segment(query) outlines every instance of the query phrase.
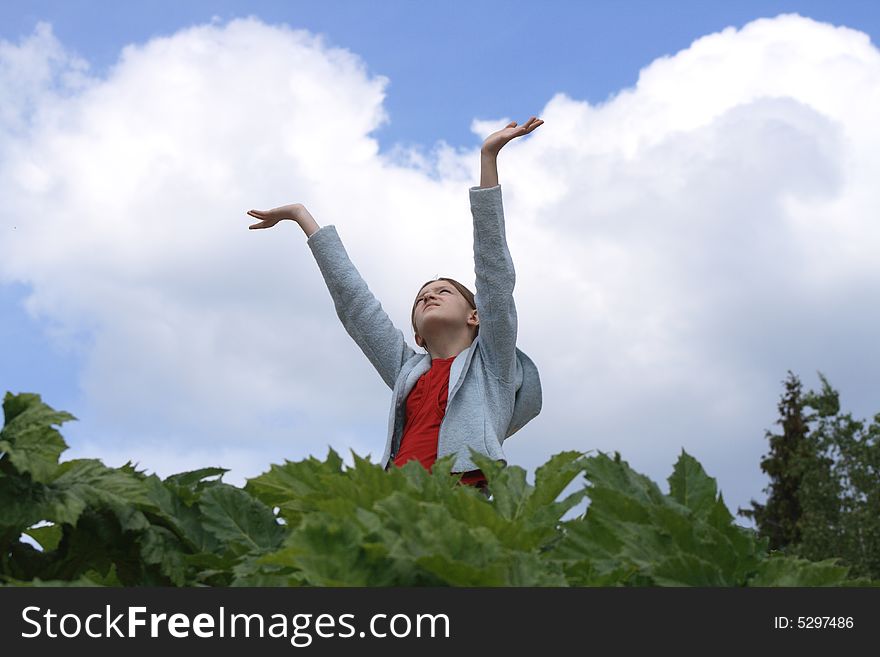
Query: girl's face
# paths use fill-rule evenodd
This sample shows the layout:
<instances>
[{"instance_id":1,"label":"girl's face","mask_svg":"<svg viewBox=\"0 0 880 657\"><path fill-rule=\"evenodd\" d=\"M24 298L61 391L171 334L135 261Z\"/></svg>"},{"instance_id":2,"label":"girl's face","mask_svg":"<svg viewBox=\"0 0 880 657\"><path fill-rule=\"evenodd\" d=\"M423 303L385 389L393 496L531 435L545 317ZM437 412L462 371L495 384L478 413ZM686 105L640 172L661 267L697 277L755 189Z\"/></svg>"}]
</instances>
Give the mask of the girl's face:
<instances>
[{"instance_id":1,"label":"girl's face","mask_svg":"<svg viewBox=\"0 0 880 657\"><path fill-rule=\"evenodd\" d=\"M438 280L423 287L415 299L414 316L417 336L423 333L432 333L447 327L453 330L471 325L475 326L477 322L477 314L457 288L448 281Z\"/></svg>"}]
</instances>

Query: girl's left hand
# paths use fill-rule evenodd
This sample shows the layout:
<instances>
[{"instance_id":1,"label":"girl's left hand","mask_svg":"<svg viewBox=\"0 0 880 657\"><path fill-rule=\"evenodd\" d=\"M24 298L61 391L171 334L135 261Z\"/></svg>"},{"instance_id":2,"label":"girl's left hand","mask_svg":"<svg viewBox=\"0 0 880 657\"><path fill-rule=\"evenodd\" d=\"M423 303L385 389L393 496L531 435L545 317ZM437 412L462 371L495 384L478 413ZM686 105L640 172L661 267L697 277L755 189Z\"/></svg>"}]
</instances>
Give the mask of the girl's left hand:
<instances>
[{"instance_id":1,"label":"girl's left hand","mask_svg":"<svg viewBox=\"0 0 880 657\"><path fill-rule=\"evenodd\" d=\"M514 138L522 136L531 132L543 123L544 121L533 116L524 124L517 127L517 122L512 121L504 128L488 136L482 146L482 152L496 156L503 146Z\"/></svg>"}]
</instances>

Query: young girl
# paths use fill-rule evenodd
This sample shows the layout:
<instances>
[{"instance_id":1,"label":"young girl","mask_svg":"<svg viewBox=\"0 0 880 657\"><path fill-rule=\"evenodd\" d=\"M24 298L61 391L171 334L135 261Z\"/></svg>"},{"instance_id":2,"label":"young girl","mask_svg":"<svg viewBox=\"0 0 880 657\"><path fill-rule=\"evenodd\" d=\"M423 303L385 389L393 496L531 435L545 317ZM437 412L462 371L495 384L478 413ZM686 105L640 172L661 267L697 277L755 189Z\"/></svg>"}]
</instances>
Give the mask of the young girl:
<instances>
[{"instance_id":1,"label":"young girl","mask_svg":"<svg viewBox=\"0 0 880 657\"><path fill-rule=\"evenodd\" d=\"M333 225L320 226L300 202L266 211L251 210L247 213L260 221L249 229L269 228L288 218L301 226L332 297L338 315L346 329L393 392L386 445L380 465L386 469L416 458L429 471L436 459L454 453L456 458L451 472L464 473L460 482L476 486L488 497L486 479L471 458L469 448L507 464L501 444L540 412L542 401L541 383L534 363L516 347L517 317L513 297L515 272L506 241L501 192L497 174L497 154L506 143L536 129L543 121L532 116L522 127L513 122L486 138L481 149L481 186L469 189L474 228L476 295L452 278L441 278L425 283L417 293L411 314L415 340L427 353L419 354L406 344L403 333L393 324L351 262Z\"/></svg>"}]
</instances>

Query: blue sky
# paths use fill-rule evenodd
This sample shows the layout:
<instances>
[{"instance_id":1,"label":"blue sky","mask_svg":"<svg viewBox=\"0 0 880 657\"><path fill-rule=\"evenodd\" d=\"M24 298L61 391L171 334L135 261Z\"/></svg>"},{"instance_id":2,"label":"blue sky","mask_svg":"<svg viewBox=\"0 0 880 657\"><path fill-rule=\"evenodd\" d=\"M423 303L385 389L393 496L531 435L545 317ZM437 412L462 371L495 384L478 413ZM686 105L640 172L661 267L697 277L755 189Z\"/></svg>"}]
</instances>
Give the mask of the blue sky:
<instances>
[{"instance_id":1,"label":"blue sky","mask_svg":"<svg viewBox=\"0 0 880 657\"><path fill-rule=\"evenodd\" d=\"M440 138L452 144L472 144L473 138L467 129L471 117L481 114L500 115L519 108L527 113L558 91L596 103L636 82L639 70L656 58L685 49L695 38L732 26L739 27L756 18L794 12L834 24L854 27L876 38L880 27L880 11L871 0L834 2L820 1L624 0L525 2L521 0L429 3L403 0L368 2L329 0L320 2L272 1L216 2L157 0L152 2L62 1L39 1L0 4L0 38L13 41L32 31L37 21L50 21L59 40L85 57L99 74L115 63L123 46L174 32L189 25L253 15L269 23L284 23L326 35L329 42L361 55L371 71L391 78L386 106L393 120L374 134L384 150L396 141L429 144Z\"/></svg>"},{"instance_id":2,"label":"blue sky","mask_svg":"<svg viewBox=\"0 0 880 657\"><path fill-rule=\"evenodd\" d=\"M873 2L518 2L368 2L169 2L132 3L72 2L3 3L0 7L0 39L16 48L35 33L37 22L50 23L53 37L68 56L77 56L88 62L89 83L111 89L122 49L132 43L143 56L143 67L161 56L144 50L146 44L157 37L173 38L191 25L215 25L220 32L234 19L254 16L260 24L275 29L284 24L295 30L301 29L324 36L324 46L331 51L342 49L354 54L364 67L365 84L379 76L387 78L380 105L389 120L368 128L362 137L375 140L379 158L401 149L433 161L438 143L450 147L453 159L460 157L467 167L467 151L480 145L479 122L507 117L522 121L541 112L559 94L605 117L619 110L618 115L649 116L637 92L630 108L625 90L633 91L644 69L689 49L696 39L718 33L730 26L739 30L756 19L794 12L817 23L844 26L867 35L875 45L880 27L880 11ZM704 323L692 326L683 317L674 334L660 307L654 315L643 313L636 302L629 306L609 287L582 290L594 305L584 311L593 323L598 309L608 310L602 324L574 324L576 333L564 335L566 340L590 342L596 335L590 328L612 335L620 334L620 326L640 325L645 332L645 344L628 352L633 369L617 369L617 361L603 361L598 354L583 354L583 361L536 346L548 340L537 318L529 320L530 307L522 306L519 312L524 321L523 334L547 361L545 379L549 393L566 388L565 381L591 377L595 370L597 382L582 392L585 396L627 385L624 379L645 367L653 371L664 363L693 363L695 368L709 354L723 353L723 341L730 340L754 361L748 372L730 351L730 368L724 375L736 381L736 388L751 387L754 397L740 399L716 382L698 386L725 396L716 400L718 416L686 420L672 402L670 387L687 377L694 380L698 369L678 372L653 380L640 391L634 386L633 397L620 402L624 406L647 396L645 412L670 413L658 421L659 431L674 434L659 444L645 436L643 423L619 430L629 436L619 444L624 457L659 480L666 477L681 445L699 457L735 502L743 505L749 496L762 498L758 461L766 446L762 433L775 419L775 406L787 367L797 370L809 385L817 385L815 371L821 368L842 391L844 404L860 416L876 413L876 382L868 369L858 367L859 355L872 346L873 319L858 326L846 318L859 317L855 301L872 294L870 270L845 269L839 252L833 260L841 265L818 283L830 281L820 308L807 302L809 286L800 291L789 311L776 316L778 327L809 324L817 313L839 313L840 321L826 320L801 347L786 355L787 338L781 328L777 339L768 340L754 325L761 322L760 315L723 316L705 311ZM192 428L211 425L203 414L210 413L210 403L203 400L181 408L165 418L164 429L149 433L150 414L143 408L129 416L126 404L139 396L136 384L110 383L102 373L119 353L150 349L150 341L140 342L128 332L104 352L97 326L108 317L92 318L96 307L76 301L61 303L68 291L60 282L65 273L47 264L51 259L51 250L38 256L39 266L27 267L28 251L19 257L24 263L0 272L0 380L3 390L39 392L52 406L72 412L81 422L66 425L63 431L76 456L97 455L110 462L127 451L139 457L148 469L168 468L174 462L172 444L186 448L168 427L177 422ZM858 177L839 172L831 153L836 146L823 150L835 132L822 122L822 102L812 103L809 91L791 92L790 97L817 114L801 115L797 108L763 105L754 110L803 131L797 134L819 135L793 147L800 162L799 179L778 175L780 194L798 194L807 187L828 191L821 201L858 204L860 196L846 192ZM638 206L638 201L611 196L600 201L584 201L584 216L604 218L593 237L584 237L584 251L570 254L571 269L561 266L549 273L569 282L586 278L591 272L576 267L581 255L591 262L602 262L606 272L625 271L621 251L641 243L628 212ZM547 407L547 426L534 428L521 442L532 441L510 460L532 467L547 460L550 454L563 448L614 447L614 440L569 443L560 439L547 446L537 442L542 431L583 431L607 435L614 423L608 418L588 416L581 423L570 410L560 413L554 421L552 397ZM252 476L257 464L304 456L310 451L323 455L322 438L291 451L284 443L283 434L292 427L320 427L330 417L292 411L287 415L281 403L261 409L261 417L281 432L262 446L254 439L250 469L242 466L237 474ZM309 176L288 188L277 187L278 193L255 196L260 184L254 184L248 206L280 202L296 190L314 192L316 206L326 208L318 223L337 223L344 240L376 278L383 275L380 263L370 264L369 234L355 225L345 225L347 220L329 196L324 201L318 184L308 185ZM385 408L380 385L363 394L363 409L378 407L375 413L366 411L359 417L349 417L327 440L341 453L351 446L381 454ZM502 187L510 180L511 198L520 190L521 205L505 206L538 209L552 206L557 197L529 199L526 191L530 185L550 190L556 182L549 167L540 168L541 156L516 170L511 149L509 164L501 161ZM687 218L690 213L743 202L744 195L725 196L724 184L734 185L737 181L723 175L703 181L700 172L682 168L686 189L701 191L720 185L718 196L693 210L659 193L674 223L674 211ZM682 163L677 150L670 161L653 150L644 162L647 169L616 169L614 163L599 163L598 176L608 176L602 190L633 189L632 180L653 180L651 171ZM805 231L797 234L806 246L791 258L818 254L821 243L828 244L829 224L820 222L810 224L811 208L800 211L788 207L778 225ZM754 259L731 262L712 268L699 258L705 244L698 241L683 251L697 269L670 273L663 281L692 283L692 278L720 272L715 283L726 285L731 271L767 256L769 252L755 252ZM298 304L325 304L308 320L330 328L338 324L319 279L312 275L301 298L291 291L290 299ZM750 415L727 436L728 448L701 443L699 437L714 429L713 422L726 413L732 416ZM534 224L534 232L520 235L521 271L548 274L539 260L530 261L524 245L541 238L540 224ZM315 267L300 236L289 230L283 248L295 253L305 271ZM328 350L329 367L339 366L338 376L345 372L352 347L339 344L346 336L334 332L327 348L349 349L338 363ZM39 216L7 213L2 222L3 240L23 221L38 222ZM35 289L44 289L39 319L30 316L23 305ZM204 436L197 439L191 461L180 459L188 465L214 465L198 461L207 451L211 440ZM45 196L30 207L41 207L54 216L64 216L66 206L53 204L62 200ZM713 336L712 347L687 351L681 345L694 345L690 332ZM101 376L106 386L118 391L130 390L102 406L94 398L102 391ZM586 151L592 158L620 146L631 160L633 145L628 142ZM155 386L169 374L158 366L154 377L134 368L132 372ZM729 440L738 434L744 442L743 452L731 463ZM288 386L286 394L296 395L307 379L292 377L277 385ZM697 233L716 246L727 229L716 225L711 232ZM353 375L350 391L358 395L360 381L373 381L364 368ZM315 152L329 168L315 163L316 170L330 176L334 171L330 154ZM575 132L557 137L559 145L582 138L571 123L555 122ZM694 128L695 139L721 140L719 148L735 148L723 140L724 131L705 136ZM712 295L698 291L687 299L677 299L682 308L703 298L710 304ZM537 299L539 285L520 276L518 280L525 302L531 285ZM693 404L708 404L707 400L696 390L678 395ZM167 447L163 460L150 461L148 445ZM388 302L402 317L408 286L403 285L399 301ZM265 303L278 303L291 290L279 282L275 299L264 298ZM342 178L336 184L356 197L355 180ZM370 185L407 184L408 177L376 180ZM609 274L620 286L616 293L642 289L638 282L624 284ZM550 122L531 138L554 139ZM767 155L766 172L780 172L772 152ZM578 175L564 176L567 190L582 184ZM100 276L113 278L118 271L111 265L96 270ZM255 258L291 258L287 250L267 255L250 254ZM198 399L198 381L179 385ZM69 188L78 186L75 174L59 174ZM376 288L397 291L390 279L379 279ZM131 426L131 444L118 434L128 421ZM742 313L768 310L769 306L738 306ZM559 110L561 117L579 116L574 107L566 106ZM849 123L828 111L839 125L860 126L857 116ZM21 144L46 143L41 135L30 135ZM370 94L353 81L356 97L365 99ZM587 160L575 158L566 172L576 171ZM655 274L650 262L643 259L646 279ZM666 129L675 124L675 114L659 123ZM799 28L780 24L780 37ZM726 250L707 250L725 263ZM157 291L168 290L154 280L145 286ZM661 358L656 345L669 345L670 351ZM220 266L224 259L210 257L208 266ZM232 444L235 439L217 436L218 444ZM634 143L649 143L652 137L647 132ZM753 193L760 199L761 183L756 179ZM269 92L276 79L268 78L262 82ZM773 92L748 92L752 96L771 97ZM661 66L655 67L658 76L672 75ZM427 181L445 177L433 169ZM22 60L9 60L5 65L13 70ZM261 105L259 96L251 98L255 111ZM745 48L746 37L729 48ZM779 148L784 150L793 142L782 139ZM88 258L79 261L86 272L90 265ZM620 124L607 117L609 125L630 125L624 121ZM28 244L40 244L38 232ZM229 458L239 458L241 452L229 451ZM605 137L585 137L588 144ZM731 100L731 106L744 105L745 101ZM729 125L738 126L735 111ZM671 229L658 230L659 240ZM848 262L861 262L858 252ZM720 166L718 159L706 159L708 163ZM91 252L87 249L73 252L81 256ZM406 275L420 282L422 274ZM246 350L236 356L247 362ZM77 209L88 216L88 205ZM30 109L18 107L13 111L27 113ZM773 271L784 277L785 267ZM836 54L827 61L842 61ZM114 419L111 405L121 417ZM650 77L645 78L645 89L649 89ZM360 101L352 100L353 113ZM204 289L204 298L211 298L210 291ZM126 76L137 75L123 67ZM128 208L117 208L123 215ZM243 234L243 242L252 235Z\"/></svg>"}]
</instances>

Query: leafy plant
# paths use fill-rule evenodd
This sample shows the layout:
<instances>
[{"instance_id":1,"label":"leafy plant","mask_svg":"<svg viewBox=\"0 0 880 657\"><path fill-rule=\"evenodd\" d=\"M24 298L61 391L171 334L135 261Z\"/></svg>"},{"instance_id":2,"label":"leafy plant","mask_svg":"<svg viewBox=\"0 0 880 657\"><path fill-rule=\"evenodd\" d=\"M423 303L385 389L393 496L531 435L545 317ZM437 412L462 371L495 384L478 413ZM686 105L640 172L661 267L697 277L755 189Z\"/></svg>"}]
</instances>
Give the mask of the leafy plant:
<instances>
[{"instance_id":1,"label":"leafy plant","mask_svg":"<svg viewBox=\"0 0 880 657\"><path fill-rule=\"evenodd\" d=\"M209 467L161 479L138 470L130 463L115 469L91 459L58 461L67 446L54 426L76 418L46 406L37 394L5 394L5 425L0 433L0 581L8 585L141 586L664 586L770 586L867 585L868 579L847 580L847 569L830 560L818 562L772 554L752 530L735 525L714 482L695 459L682 452L669 479L669 494L614 455L561 452L537 469L533 486L521 467L504 467L476 453L473 458L487 476L492 496L487 499L451 472L452 456L437 461L429 473L416 462L387 471L354 453L350 468L332 448L324 461L315 458L275 465L240 488L221 482L225 469ZM562 517L586 497L592 501L583 516L563 522ZM563 492L578 479L585 486L561 499Z\"/></svg>"}]
</instances>

